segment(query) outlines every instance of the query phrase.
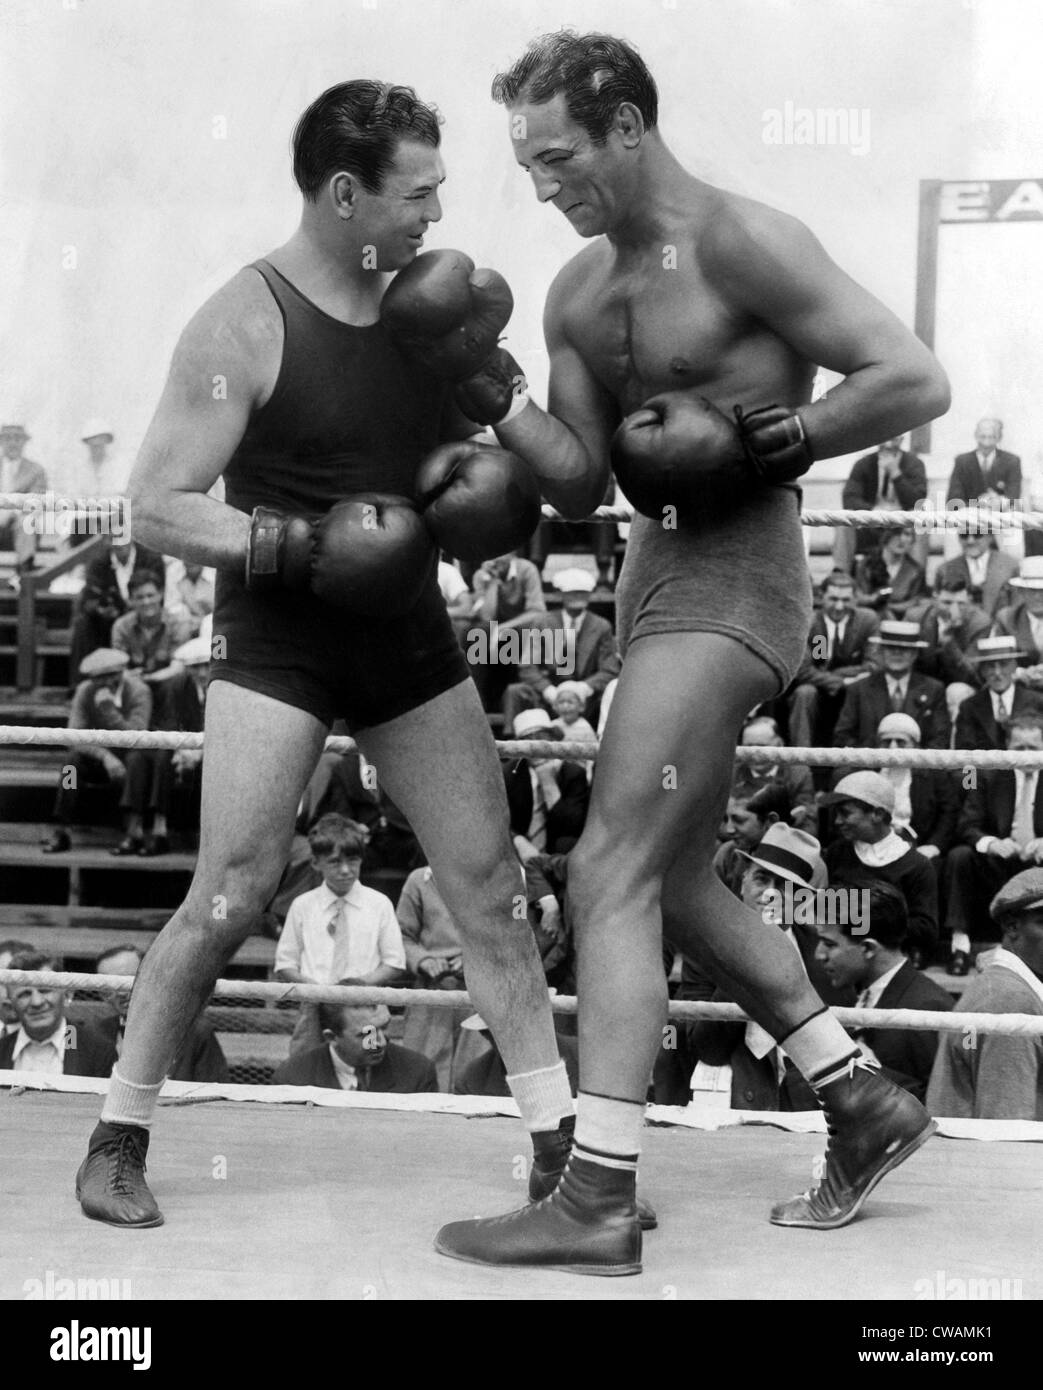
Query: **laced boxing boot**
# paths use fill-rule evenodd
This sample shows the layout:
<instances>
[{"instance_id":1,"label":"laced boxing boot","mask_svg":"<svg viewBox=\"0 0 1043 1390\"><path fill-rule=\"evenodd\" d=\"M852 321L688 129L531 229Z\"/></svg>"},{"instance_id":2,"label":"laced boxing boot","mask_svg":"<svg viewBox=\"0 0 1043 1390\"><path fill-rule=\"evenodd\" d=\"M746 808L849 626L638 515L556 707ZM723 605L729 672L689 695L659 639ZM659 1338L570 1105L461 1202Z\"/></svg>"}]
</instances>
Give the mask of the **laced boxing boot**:
<instances>
[{"instance_id":1,"label":"laced boxing boot","mask_svg":"<svg viewBox=\"0 0 1043 1390\"><path fill-rule=\"evenodd\" d=\"M553 1192L565 1170L572 1151L576 1119L573 1114L562 1119L556 1131L534 1132L532 1136L534 1155L528 1183L528 1196L531 1203L539 1202ZM655 1230L658 1224L656 1213L649 1203L638 1196L636 1202L638 1217L642 1231Z\"/></svg>"},{"instance_id":2,"label":"laced boxing boot","mask_svg":"<svg viewBox=\"0 0 1043 1390\"><path fill-rule=\"evenodd\" d=\"M635 1171L608 1168L571 1154L563 1175L549 1197L501 1217L456 1222L443 1227L435 1240L435 1250L457 1260L486 1265L535 1266L566 1272L605 1276L640 1274L642 1232L635 1202Z\"/></svg>"},{"instance_id":3,"label":"laced boxing boot","mask_svg":"<svg viewBox=\"0 0 1043 1390\"><path fill-rule=\"evenodd\" d=\"M87 1155L79 1169L76 1180L76 1195L87 1217L114 1225L128 1227L153 1227L163 1224L164 1219L145 1180L145 1163L149 1142L149 1130L136 1125L110 1124L100 1120L91 1137Z\"/></svg>"},{"instance_id":4,"label":"laced boxing boot","mask_svg":"<svg viewBox=\"0 0 1043 1390\"><path fill-rule=\"evenodd\" d=\"M825 1112L828 1137L824 1176L818 1187L773 1207L769 1221L779 1226L832 1229L846 1225L857 1215L866 1197L883 1177L914 1153L938 1128L922 1105L909 1093L879 1074L879 1066L860 1056L851 1058L842 1069L815 1085Z\"/></svg>"}]
</instances>

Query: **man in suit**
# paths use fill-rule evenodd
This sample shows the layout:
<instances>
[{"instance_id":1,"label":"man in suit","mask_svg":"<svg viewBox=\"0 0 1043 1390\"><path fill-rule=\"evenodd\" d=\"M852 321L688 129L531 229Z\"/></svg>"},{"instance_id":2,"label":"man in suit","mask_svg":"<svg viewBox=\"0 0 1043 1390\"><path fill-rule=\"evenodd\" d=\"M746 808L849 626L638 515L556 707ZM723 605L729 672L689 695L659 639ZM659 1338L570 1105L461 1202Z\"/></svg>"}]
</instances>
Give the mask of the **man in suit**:
<instances>
[{"instance_id":1,"label":"man in suit","mask_svg":"<svg viewBox=\"0 0 1043 1390\"><path fill-rule=\"evenodd\" d=\"M985 686L960 704L956 721L954 747L964 749L1002 750L1006 748L1008 729L1012 719L1026 713L1043 711L1043 693L1031 690L1015 680L1018 662L1027 656L1012 635L1001 635L978 639L976 651L971 659L980 673L980 680Z\"/></svg>"},{"instance_id":2,"label":"man in suit","mask_svg":"<svg viewBox=\"0 0 1043 1390\"><path fill-rule=\"evenodd\" d=\"M520 666L517 681L508 686L503 702L504 728L510 735L516 715L523 708L553 707L557 686L567 680L581 684L586 701L585 714L592 724L596 724L600 698L609 682L619 674L621 665L614 634L607 620L589 611L590 597L596 582L587 571L574 568L559 572L552 581L561 594L562 608L543 617L538 630L544 649L540 654L548 659L541 664ZM565 659L561 664L548 658L561 654Z\"/></svg>"},{"instance_id":3,"label":"man in suit","mask_svg":"<svg viewBox=\"0 0 1043 1390\"><path fill-rule=\"evenodd\" d=\"M882 775L895 789L895 805L891 825L900 834L909 839L921 856L938 865L952 845L959 811L959 799L951 774L944 770L891 767L880 770ZM920 727L912 717L903 713L892 713L885 716L878 727L876 747L914 749L921 745Z\"/></svg>"},{"instance_id":4,"label":"man in suit","mask_svg":"<svg viewBox=\"0 0 1043 1390\"><path fill-rule=\"evenodd\" d=\"M137 571L149 571L153 576L161 594L165 590L165 568L162 556L130 540L122 541L111 538L100 555L96 555L87 565L84 586L79 596L70 639L70 671L77 671L83 658L98 647L110 645L113 622L130 609L130 579Z\"/></svg>"},{"instance_id":5,"label":"man in suit","mask_svg":"<svg viewBox=\"0 0 1043 1390\"><path fill-rule=\"evenodd\" d=\"M897 437L881 444L876 452L862 456L854 464L842 491L842 508L850 510L868 510L884 508L913 511L918 500L926 498L928 489L925 467L920 457L902 449L902 437ZM835 528L833 557L836 568L850 572L856 553L877 549L880 534L874 530L845 526Z\"/></svg>"},{"instance_id":6,"label":"man in suit","mask_svg":"<svg viewBox=\"0 0 1043 1390\"><path fill-rule=\"evenodd\" d=\"M553 758L523 758L503 763L512 835L523 838L536 852L565 853L571 849L582 832L589 803L589 787L584 766L579 763ZM550 727L550 714L536 708L519 711L515 721L515 737L519 739L551 739L560 742L560 730Z\"/></svg>"},{"instance_id":7,"label":"man in suit","mask_svg":"<svg viewBox=\"0 0 1043 1390\"><path fill-rule=\"evenodd\" d=\"M901 712L911 715L920 726L923 746L934 748L948 747L950 727L944 687L940 681L922 675L913 669L918 653L926 649L926 643L920 638L918 623L884 621L870 642L879 647L882 669L849 687L835 729L833 742L836 747L874 747L879 722L889 712Z\"/></svg>"},{"instance_id":8,"label":"man in suit","mask_svg":"<svg viewBox=\"0 0 1043 1390\"><path fill-rule=\"evenodd\" d=\"M212 1024L200 1013L193 1022L169 1069L168 1078L175 1081L224 1083L228 1081L228 1065ZM95 971L100 974L135 978L145 954L135 946L115 945L102 953L96 958ZM108 1012L98 1020L98 1026L113 1042L117 1056L121 1050L123 1033L130 997L130 988L114 990Z\"/></svg>"},{"instance_id":9,"label":"man in suit","mask_svg":"<svg viewBox=\"0 0 1043 1390\"><path fill-rule=\"evenodd\" d=\"M982 418L975 428L976 449L956 456L947 491L947 500L959 499L968 504L978 500L989 501L1000 498L1019 506L1022 495L1021 457L998 447L1003 431L1002 421L996 418Z\"/></svg>"},{"instance_id":10,"label":"man in suit","mask_svg":"<svg viewBox=\"0 0 1043 1390\"><path fill-rule=\"evenodd\" d=\"M790 806L789 818L792 824L813 833L817 825L817 811L810 768L803 764L782 763L778 764L749 764L735 767L733 797L739 788L747 788L751 794L767 785L781 786L786 792ZM784 747L784 742L775 719L759 714L751 718L742 731L741 746Z\"/></svg>"},{"instance_id":11,"label":"man in suit","mask_svg":"<svg viewBox=\"0 0 1043 1390\"><path fill-rule=\"evenodd\" d=\"M873 670L868 657L868 643L879 627L878 615L855 606L853 578L841 572L834 572L824 582L821 608L813 615L809 631L806 654L791 688L789 707L789 733L792 746L803 747L829 745L849 685Z\"/></svg>"},{"instance_id":12,"label":"man in suit","mask_svg":"<svg viewBox=\"0 0 1043 1390\"><path fill-rule=\"evenodd\" d=\"M1018 571L1018 558L997 549L994 537L964 526L959 529L960 555L942 564L935 575L935 589L950 588L958 579L966 583L972 602L980 606L991 619L1010 596L1008 586Z\"/></svg>"},{"instance_id":13,"label":"man in suit","mask_svg":"<svg viewBox=\"0 0 1043 1390\"><path fill-rule=\"evenodd\" d=\"M8 1000L18 1025L0 1039L0 1070L26 1071L39 1074L108 1077L116 1060L116 1050L111 1038L89 1019L78 1018L75 1022L66 1021L66 992L59 988L14 984L6 986ZM9 963L9 969L31 971L54 971L56 962L44 953L30 950L15 953Z\"/></svg>"},{"instance_id":14,"label":"man in suit","mask_svg":"<svg viewBox=\"0 0 1043 1390\"><path fill-rule=\"evenodd\" d=\"M765 1031L755 1024L709 1022L700 1021L665 1030L663 1044L656 1058L653 1080L656 1103L686 1105L690 1098L690 1080L696 1064L731 1067L731 1107L737 1109L803 1110L817 1108L812 1090ZM826 882L817 839L806 832L777 822L769 827L757 845L739 853L745 866L738 892L744 903L781 929L800 956L813 986L827 1005L851 1005L854 1001L854 990L834 987L816 960L817 935L807 918L818 916L818 911L786 913L787 887L794 905L802 901L793 892L806 894L805 905L814 901L809 890ZM700 964L684 957L679 999L733 1002L727 991L716 984Z\"/></svg>"},{"instance_id":15,"label":"man in suit","mask_svg":"<svg viewBox=\"0 0 1043 1390\"><path fill-rule=\"evenodd\" d=\"M961 1118L1043 1121L1043 1036L1008 1035L970 1030L975 1046L968 1046L967 1032L943 1034L928 1089L928 1104L933 1114ZM971 980L956 1007L956 1013L982 1013L1043 1015L1043 871L1035 867L1017 874L995 895L989 912L1002 936L1002 946L979 962L982 971Z\"/></svg>"},{"instance_id":16,"label":"man in suit","mask_svg":"<svg viewBox=\"0 0 1043 1390\"><path fill-rule=\"evenodd\" d=\"M868 934L864 934L866 923L817 923L818 946L815 954L831 983L838 988L848 987L857 993L855 1007L864 1008L952 1011L954 1000L945 990L913 967L901 950L908 928L908 909L902 893L893 885L879 882L868 889ZM937 1032L869 1027L851 1030L863 1049L878 1061L885 1075L923 1101L938 1045Z\"/></svg>"},{"instance_id":17,"label":"man in suit","mask_svg":"<svg viewBox=\"0 0 1043 1390\"><path fill-rule=\"evenodd\" d=\"M948 854L945 870L946 928L951 936L953 953L971 954L971 941L998 941L1000 932L988 915L989 902L1004 884L1026 867L1043 863L1043 781L1037 768L978 771L975 785L967 791L958 825L958 843ZM1043 752L1043 714L1031 710L1011 717L1009 728L1009 750Z\"/></svg>"},{"instance_id":18,"label":"man in suit","mask_svg":"<svg viewBox=\"0 0 1043 1390\"><path fill-rule=\"evenodd\" d=\"M1022 650L1022 660L1017 679L1032 689L1043 690L1043 556L1029 556L1022 563L1020 574L1009 580L1014 597L1010 604L1000 608L996 615L995 633L1013 636Z\"/></svg>"},{"instance_id":19,"label":"man in suit","mask_svg":"<svg viewBox=\"0 0 1043 1390\"><path fill-rule=\"evenodd\" d=\"M30 436L22 423L0 423L0 492L29 493L44 493L48 487L47 476L43 466L25 457L23 450ZM0 514L0 551L19 549L19 538L24 535L17 514Z\"/></svg>"},{"instance_id":20,"label":"man in suit","mask_svg":"<svg viewBox=\"0 0 1043 1390\"><path fill-rule=\"evenodd\" d=\"M434 1064L419 1053L389 1042L385 1031L390 1020L390 1013L384 1005L356 1005L322 1004L318 1006L318 1018L323 1040L322 1044L291 1057L275 1070L273 1084L303 1086L309 1085L341 1090L401 1093L436 1092L438 1087ZM362 984L360 980L346 979L338 982L345 985Z\"/></svg>"},{"instance_id":21,"label":"man in suit","mask_svg":"<svg viewBox=\"0 0 1043 1390\"><path fill-rule=\"evenodd\" d=\"M920 617L920 637L927 645L917 659L916 668L923 674L942 681L947 686L958 683L977 689L982 685L979 665L973 659L979 639L991 632L991 620L984 610L972 601L967 580L954 574L943 586L937 587L932 602Z\"/></svg>"}]
</instances>

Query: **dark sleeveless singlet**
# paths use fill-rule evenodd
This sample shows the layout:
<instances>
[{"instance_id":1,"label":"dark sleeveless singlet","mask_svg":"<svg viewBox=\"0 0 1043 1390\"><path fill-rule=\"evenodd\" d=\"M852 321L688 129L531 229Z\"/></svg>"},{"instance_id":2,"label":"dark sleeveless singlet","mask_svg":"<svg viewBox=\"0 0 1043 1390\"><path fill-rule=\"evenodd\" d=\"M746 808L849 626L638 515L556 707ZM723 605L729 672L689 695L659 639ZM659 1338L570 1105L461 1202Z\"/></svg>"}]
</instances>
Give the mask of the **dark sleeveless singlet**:
<instances>
[{"instance_id":1,"label":"dark sleeveless singlet","mask_svg":"<svg viewBox=\"0 0 1043 1390\"><path fill-rule=\"evenodd\" d=\"M279 306L285 326L281 368L271 397L254 415L224 474L226 503L246 513L263 504L305 515L319 516L344 497L367 491L412 496L417 465L439 442L440 424L449 388L401 354L382 325L355 326L339 322L313 304L264 260L254 263ZM327 724L343 717L353 730L385 722L423 704L468 675L433 569L416 608L397 619L363 618L302 593L248 593L242 575L221 571L218 576L213 635L224 638L224 656L212 662L211 679L225 679L311 713Z\"/></svg>"}]
</instances>

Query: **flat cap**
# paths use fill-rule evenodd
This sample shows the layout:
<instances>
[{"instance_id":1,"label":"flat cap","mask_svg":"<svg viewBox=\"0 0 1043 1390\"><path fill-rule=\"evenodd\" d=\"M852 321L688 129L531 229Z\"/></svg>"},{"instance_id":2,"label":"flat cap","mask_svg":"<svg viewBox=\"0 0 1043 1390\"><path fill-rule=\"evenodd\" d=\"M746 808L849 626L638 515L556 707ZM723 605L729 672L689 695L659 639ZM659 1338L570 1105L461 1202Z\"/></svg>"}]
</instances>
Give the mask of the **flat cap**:
<instances>
[{"instance_id":1,"label":"flat cap","mask_svg":"<svg viewBox=\"0 0 1043 1390\"><path fill-rule=\"evenodd\" d=\"M1002 887L992 900L989 911L993 920L998 922L1004 917L1043 907L1043 868L1036 867L1018 873Z\"/></svg>"},{"instance_id":2,"label":"flat cap","mask_svg":"<svg viewBox=\"0 0 1043 1390\"><path fill-rule=\"evenodd\" d=\"M80 664L79 673L85 678L93 678L121 673L128 666L129 658L126 652L115 649L101 647L89 653Z\"/></svg>"}]
</instances>

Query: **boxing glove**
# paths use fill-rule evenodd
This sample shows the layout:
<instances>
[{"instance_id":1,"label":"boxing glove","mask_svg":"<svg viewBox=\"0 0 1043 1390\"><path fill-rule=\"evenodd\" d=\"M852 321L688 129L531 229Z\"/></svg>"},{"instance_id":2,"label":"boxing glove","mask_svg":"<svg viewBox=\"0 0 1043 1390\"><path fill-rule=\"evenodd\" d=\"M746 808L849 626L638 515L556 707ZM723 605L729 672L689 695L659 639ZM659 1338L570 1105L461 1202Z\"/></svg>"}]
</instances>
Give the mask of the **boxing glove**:
<instances>
[{"instance_id":1,"label":"boxing glove","mask_svg":"<svg viewBox=\"0 0 1043 1390\"><path fill-rule=\"evenodd\" d=\"M505 554L521 545L533 533L541 518L541 499L536 479L526 463L509 451L468 440L441 445L421 464L414 486L425 521L437 544L456 558L475 563Z\"/></svg>"},{"instance_id":2,"label":"boxing glove","mask_svg":"<svg viewBox=\"0 0 1043 1390\"><path fill-rule=\"evenodd\" d=\"M404 350L440 378L457 383L456 400L464 415L482 425L501 424L512 410L520 410L528 401L524 374L510 354L498 346L498 339L513 310L513 297L505 280L495 270L475 268L472 260L459 251L441 250L422 254L397 274L385 293L381 308L381 320Z\"/></svg>"},{"instance_id":3,"label":"boxing glove","mask_svg":"<svg viewBox=\"0 0 1043 1390\"><path fill-rule=\"evenodd\" d=\"M637 511L662 522L667 507L673 507L681 519L735 504L751 486L791 481L809 468L813 458L798 415L786 407L771 406L745 414L737 406L735 425L708 399L693 392L671 392L653 398L623 421L613 438L611 452L613 467L622 490Z\"/></svg>"},{"instance_id":4,"label":"boxing glove","mask_svg":"<svg viewBox=\"0 0 1043 1390\"><path fill-rule=\"evenodd\" d=\"M325 602L364 615L399 616L414 608L438 558L429 532L413 504L407 498L380 494L363 494L338 503L325 516L315 521L260 506L254 510L246 563L246 587L257 592L279 588L308 590Z\"/></svg>"},{"instance_id":5,"label":"boxing glove","mask_svg":"<svg viewBox=\"0 0 1043 1390\"><path fill-rule=\"evenodd\" d=\"M740 497L754 477L736 426L711 401L693 392L678 391L660 394L623 420L611 443L611 460L620 488L638 512L662 522L668 508L675 508L678 518L690 518L709 507L718 507L730 497Z\"/></svg>"},{"instance_id":6,"label":"boxing glove","mask_svg":"<svg viewBox=\"0 0 1043 1390\"><path fill-rule=\"evenodd\" d=\"M436 375L448 381L461 382L474 375L493 353L513 310L513 296L504 278L488 268L476 271L472 259L456 250L438 250L420 254L410 265L399 271L384 294L380 314L381 321L404 349Z\"/></svg>"}]
</instances>

